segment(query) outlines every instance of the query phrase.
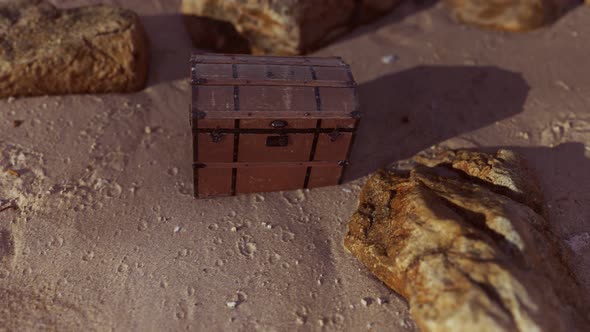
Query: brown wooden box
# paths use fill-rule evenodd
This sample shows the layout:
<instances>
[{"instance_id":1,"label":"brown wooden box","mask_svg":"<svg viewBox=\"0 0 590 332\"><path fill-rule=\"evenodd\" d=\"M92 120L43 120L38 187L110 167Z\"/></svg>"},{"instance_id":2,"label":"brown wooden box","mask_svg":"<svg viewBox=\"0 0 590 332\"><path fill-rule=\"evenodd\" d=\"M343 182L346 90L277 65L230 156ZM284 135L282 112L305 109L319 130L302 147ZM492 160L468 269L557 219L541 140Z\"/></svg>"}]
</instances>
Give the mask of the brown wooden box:
<instances>
[{"instance_id":1,"label":"brown wooden box","mask_svg":"<svg viewBox=\"0 0 590 332\"><path fill-rule=\"evenodd\" d=\"M346 165L360 116L358 108L356 85L349 66L340 58L296 57L265 57L243 55L193 54L191 60L192 103L190 109L190 117L193 134L194 167L194 184L195 196L199 198L234 195L244 193L278 191L326 186L339 184Z\"/></svg>"}]
</instances>

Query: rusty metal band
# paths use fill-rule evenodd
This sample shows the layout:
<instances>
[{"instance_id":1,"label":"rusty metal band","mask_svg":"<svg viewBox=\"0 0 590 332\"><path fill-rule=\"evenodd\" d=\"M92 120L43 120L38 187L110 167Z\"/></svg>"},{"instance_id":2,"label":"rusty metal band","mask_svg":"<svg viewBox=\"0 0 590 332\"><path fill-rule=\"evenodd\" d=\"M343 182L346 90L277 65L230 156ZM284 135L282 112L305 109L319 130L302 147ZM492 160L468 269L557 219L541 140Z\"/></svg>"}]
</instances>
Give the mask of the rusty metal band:
<instances>
[{"instance_id":1,"label":"rusty metal band","mask_svg":"<svg viewBox=\"0 0 590 332\"><path fill-rule=\"evenodd\" d=\"M343 67L345 64L340 57L324 57L320 60L337 60L340 62L328 63L315 61L307 57L293 57L271 56L266 56L262 59L254 57L249 57L241 56L242 59L237 59L235 55L227 55L227 57L217 59L207 58L198 58L199 54L191 58L191 64L232 64L255 65L266 65L270 64L296 66L308 66L312 64L317 67ZM216 57L224 54L215 54ZM276 63L272 60L276 59Z\"/></svg>"},{"instance_id":2,"label":"rusty metal band","mask_svg":"<svg viewBox=\"0 0 590 332\"><path fill-rule=\"evenodd\" d=\"M233 95L234 107L234 111L239 111L240 109L239 89L239 86L235 85L233 87Z\"/></svg>"},{"instance_id":3,"label":"rusty metal band","mask_svg":"<svg viewBox=\"0 0 590 332\"><path fill-rule=\"evenodd\" d=\"M356 86L354 82L329 80L300 80L278 79L275 78L262 80L260 79L233 79L211 78L193 78L189 81L192 85L221 86L231 86L235 85L246 86L278 86L301 87L323 87L346 88L352 88Z\"/></svg>"},{"instance_id":4,"label":"rusty metal band","mask_svg":"<svg viewBox=\"0 0 590 332\"><path fill-rule=\"evenodd\" d=\"M348 165L348 160L340 160L338 161L316 161L294 162L209 162L193 163L193 167L197 169L204 168L259 168L263 167L270 168L297 167L342 167Z\"/></svg>"},{"instance_id":5,"label":"rusty metal band","mask_svg":"<svg viewBox=\"0 0 590 332\"><path fill-rule=\"evenodd\" d=\"M266 66L266 72L265 74L266 78L271 79L274 77L272 70L271 71L270 67Z\"/></svg>"},{"instance_id":6,"label":"rusty metal band","mask_svg":"<svg viewBox=\"0 0 590 332\"><path fill-rule=\"evenodd\" d=\"M311 66L309 67L312 79L315 81L317 80L317 74L315 70L314 66Z\"/></svg>"},{"instance_id":7,"label":"rusty metal band","mask_svg":"<svg viewBox=\"0 0 590 332\"><path fill-rule=\"evenodd\" d=\"M355 124L355 129L352 133L352 136L349 144L347 153L346 158L346 160L350 160L352 152L352 148L356 139L357 135L357 130L360 120L357 119L357 120ZM344 165L344 168L342 172L338 181L338 185L339 185L343 184L344 174L348 165Z\"/></svg>"},{"instance_id":8,"label":"rusty metal band","mask_svg":"<svg viewBox=\"0 0 590 332\"><path fill-rule=\"evenodd\" d=\"M237 131L234 135L233 158L233 163L237 163L239 155L239 146L240 130L239 132L240 124L240 120L236 119L234 123L235 128ZM236 195L237 173L237 169L236 167L232 167L232 176L231 191L231 195L234 196Z\"/></svg>"},{"instance_id":9,"label":"rusty metal band","mask_svg":"<svg viewBox=\"0 0 590 332\"><path fill-rule=\"evenodd\" d=\"M322 109L322 103L320 93L320 88L315 86L314 91L316 103L316 109L319 113Z\"/></svg>"},{"instance_id":10,"label":"rusty metal band","mask_svg":"<svg viewBox=\"0 0 590 332\"><path fill-rule=\"evenodd\" d=\"M356 131L356 127L354 128L317 128L295 129L254 129L240 128L236 129L212 128L193 128L193 133L210 133L231 134L235 134L239 133L246 134L300 134L323 133L332 133L336 130L342 133L352 133Z\"/></svg>"},{"instance_id":11,"label":"rusty metal band","mask_svg":"<svg viewBox=\"0 0 590 332\"><path fill-rule=\"evenodd\" d=\"M359 118L361 114L357 111L351 111L349 114L341 111L327 110L323 109L322 112L317 112L315 108L309 111L296 111L286 110L264 111L244 109L242 107L239 112L232 111L210 110L208 113L198 109L194 110L195 117L202 119L208 118L217 119L246 119L250 118L259 119L274 119L278 118L285 119L344 119Z\"/></svg>"},{"instance_id":12,"label":"rusty metal band","mask_svg":"<svg viewBox=\"0 0 590 332\"><path fill-rule=\"evenodd\" d=\"M193 182L194 196L197 197L199 196L199 183L198 179L199 179L198 169L195 168L193 171ZM198 135L193 135L193 156L194 162L198 162Z\"/></svg>"},{"instance_id":13,"label":"rusty metal band","mask_svg":"<svg viewBox=\"0 0 590 332\"><path fill-rule=\"evenodd\" d=\"M234 111L239 111L240 109L239 88L239 83L236 82L238 78L238 69L236 64L232 65L233 86L233 95L234 107Z\"/></svg>"},{"instance_id":14,"label":"rusty metal band","mask_svg":"<svg viewBox=\"0 0 590 332\"><path fill-rule=\"evenodd\" d=\"M238 68L236 64L233 64L232 67L232 75L233 79L238 79Z\"/></svg>"},{"instance_id":15,"label":"rusty metal band","mask_svg":"<svg viewBox=\"0 0 590 332\"><path fill-rule=\"evenodd\" d=\"M316 109L318 112L322 110L322 103L321 99L319 86L317 86L317 74L313 66L310 66L311 75L314 82L314 92L316 103Z\"/></svg>"},{"instance_id":16,"label":"rusty metal band","mask_svg":"<svg viewBox=\"0 0 590 332\"><path fill-rule=\"evenodd\" d=\"M314 161L316 151L319 138L319 134L321 129L322 121L321 119L317 121L316 125L316 129L312 146L310 154L309 161L312 162ZM312 169L312 167L308 166L306 172L306 174L304 182L304 188L308 188L309 183Z\"/></svg>"}]
</instances>

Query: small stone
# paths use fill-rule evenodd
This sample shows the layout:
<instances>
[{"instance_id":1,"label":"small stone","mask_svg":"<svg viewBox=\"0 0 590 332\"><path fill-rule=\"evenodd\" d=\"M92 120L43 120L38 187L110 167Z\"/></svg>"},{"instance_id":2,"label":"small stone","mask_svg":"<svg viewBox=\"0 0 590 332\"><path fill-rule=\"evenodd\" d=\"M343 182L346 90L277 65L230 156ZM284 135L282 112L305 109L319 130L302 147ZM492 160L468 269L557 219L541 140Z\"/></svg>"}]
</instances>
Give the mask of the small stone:
<instances>
[{"instance_id":1,"label":"small stone","mask_svg":"<svg viewBox=\"0 0 590 332\"><path fill-rule=\"evenodd\" d=\"M377 300L377 304L382 305L390 302L389 301L387 298L382 297L378 297Z\"/></svg>"},{"instance_id":2,"label":"small stone","mask_svg":"<svg viewBox=\"0 0 590 332\"><path fill-rule=\"evenodd\" d=\"M365 307L367 307L372 303L372 299L367 297L360 300L361 304Z\"/></svg>"},{"instance_id":3,"label":"small stone","mask_svg":"<svg viewBox=\"0 0 590 332\"><path fill-rule=\"evenodd\" d=\"M180 232L181 228L181 226L175 226L174 229L174 233L176 233Z\"/></svg>"},{"instance_id":4,"label":"small stone","mask_svg":"<svg viewBox=\"0 0 590 332\"><path fill-rule=\"evenodd\" d=\"M299 325L304 325L305 323L305 318L300 316L299 315L296 319L296 324Z\"/></svg>"},{"instance_id":5,"label":"small stone","mask_svg":"<svg viewBox=\"0 0 590 332\"><path fill-rule=\"evenodd\" d=\"M564 82L560 80L556 80L558 81L555 81L555 84L561 88L566 91L571 91L571 89L569 85L568 85Z\"/></svg>"},{"instance_id":6,"label":"small stone","mask_svg":"<svg viewBox=\"0 0 590 332\"><path fill-rule=\"evenodd\" d=\"M144 132L149 135L150 134L152 133L152 128L148 126L147 125L144 129Z\"/></svg>"},{"instance_id":7,"label":"small stone","mask_svg":"<svg viewBox=\"0 0 590 332\"><path fill-rule=\"evenodd\" d=\"M395 62L399 59L397 55L386 55L381 58L382 63L385 64L390 64Z\"/></svg>"},{"instance_id":8,"label":"small stone","mask_svg":"<svg viewBox=\"0 0 590 332\"><path fill-rule=\"evenodd\" d=\"M524 139L527 140L530 138L528 132L521 131L517 133L519 137Z\"/></svg>"},{"instance_id":9,"label":"small stone","mask_svg":"<svg viewBox=\"0 0 590 332\"><path fill-rule=\"evenodd\" d=\"M21 126L24 122L23 120L13 120L13 128L16 128Z\"/></svg>"},{"instance_id":10,"label":"small stone","mask_svg":"<svg viewBox=\"0 0 590 332\"><path fill-rule=\"evenodd\" d=\"M237 307L238 303L237 301L228 301L230 302L226 302L226 306L229 308L233 308L232 309Z\"/></svg>"}]
</instances>

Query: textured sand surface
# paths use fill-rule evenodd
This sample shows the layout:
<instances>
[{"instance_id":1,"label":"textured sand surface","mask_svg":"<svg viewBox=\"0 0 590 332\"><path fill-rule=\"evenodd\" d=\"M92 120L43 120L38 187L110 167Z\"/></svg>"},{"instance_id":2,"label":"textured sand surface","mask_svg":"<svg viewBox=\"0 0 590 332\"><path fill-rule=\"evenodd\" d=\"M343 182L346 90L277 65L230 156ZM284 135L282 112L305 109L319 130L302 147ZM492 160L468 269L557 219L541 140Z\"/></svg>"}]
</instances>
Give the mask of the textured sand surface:
<instances>
[{"instance_id":1,"label":"textured sand surface","mask_svg":"<svg viewBox=\"0 0 590 332\"><path fill-rule=\"evenodd\" d=\"M152 46L151 74L145 91L127 95L88 95L24 98L0 101L0 167L18 172L0 172L0 195L4 207L13 200L20 210L8 209L0 213L0 325L12 330L45 327L71 331L82 326L96 330L322 330L415 331L405 303L345 252L341 243L365 176L379 167L408 157L435 144L451 147L486 148L509 147L522 153L537 171L550 208L550 221L574 251L575 270L586 287L590 287L590 124L589 6L579 7L548 28L525 34L510 35L454 25L440 5L419 9L405 4L393 15L360 30L315 54L343 56L352 66L358 81L364 118L354 150L347 184L340 187L199 201L192 199L191 149L188 116L189 91L186 79L190 42L180 17L175 14L176 1L152 0L131 0L118 3L141 14ZM69 6L94 3L90 1L62 1L57 4Z\"/></svg>"}]
</instances>

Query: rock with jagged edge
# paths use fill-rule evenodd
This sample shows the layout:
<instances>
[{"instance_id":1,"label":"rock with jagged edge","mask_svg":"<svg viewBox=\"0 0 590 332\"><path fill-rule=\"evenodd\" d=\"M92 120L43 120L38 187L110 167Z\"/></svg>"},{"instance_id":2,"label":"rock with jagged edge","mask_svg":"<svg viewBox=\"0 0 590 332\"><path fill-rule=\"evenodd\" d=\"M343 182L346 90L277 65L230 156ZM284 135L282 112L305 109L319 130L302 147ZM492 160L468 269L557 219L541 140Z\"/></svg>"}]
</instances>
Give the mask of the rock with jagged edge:
<instances>
[{"instance_id":1,"label":"rock with jagged edge","mask_svg":"<svg viewBox=\"0 0 590 332\"><path fill-rule=\"evenodd\" d=\"M568 265L565 249L553 232L547 220L541 191L523 159L511 151L501 150L494 154L466 151L443 151L414 158L415 165L408 171L382 171L371 177L362 192L358 209L351 219L344 243L346 248L386 284L408 300L413 317L423 331L572 331L581 330L590 323L584 292Z\"/></svg>"},{"instance_id":2,"label":"rock with jagged edge","mask_svg":"<svg viewBox=\"0 0 590 332\"><path fill-rule=\"evenodd\" d=\"M181 11L185 16L186 26L197 48L211 48L226 52L264 54L271 55L292 55L305 53L323 46L359 24L371 21L391 11L402 0L368 0L364 1L348 0L261 0L250 1L229 0L182 0Z\"/></svg>"}]
</instances>

